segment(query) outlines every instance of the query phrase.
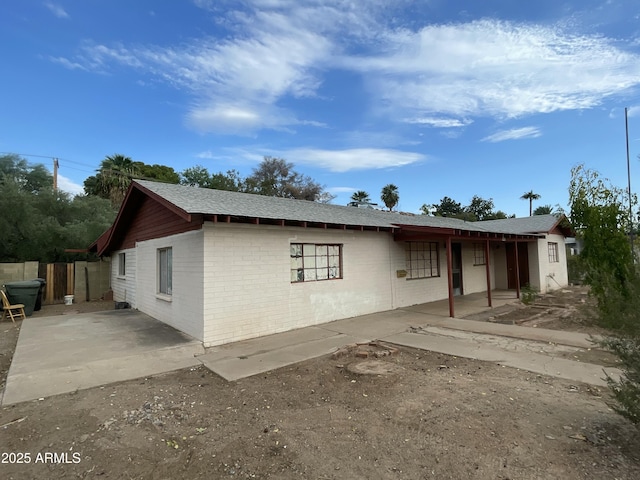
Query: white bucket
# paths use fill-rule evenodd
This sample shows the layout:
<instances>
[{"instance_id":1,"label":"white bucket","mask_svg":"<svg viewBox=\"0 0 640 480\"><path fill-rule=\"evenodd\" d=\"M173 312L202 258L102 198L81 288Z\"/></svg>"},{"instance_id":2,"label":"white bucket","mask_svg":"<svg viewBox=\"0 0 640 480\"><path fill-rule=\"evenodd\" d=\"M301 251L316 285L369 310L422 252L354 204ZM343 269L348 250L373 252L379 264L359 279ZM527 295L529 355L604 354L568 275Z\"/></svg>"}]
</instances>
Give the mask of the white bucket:
<instances>
[{"instance_id":1,"label":"white bucket","mask_svg":"<svg viewBox=\"0 0 640 480\"><path fill-rule=\"evenodd\" d=\"M73 303L74 295L65 295L64 298L64 304L67 305L72 305Z\"/></svg>"}]
</instances>

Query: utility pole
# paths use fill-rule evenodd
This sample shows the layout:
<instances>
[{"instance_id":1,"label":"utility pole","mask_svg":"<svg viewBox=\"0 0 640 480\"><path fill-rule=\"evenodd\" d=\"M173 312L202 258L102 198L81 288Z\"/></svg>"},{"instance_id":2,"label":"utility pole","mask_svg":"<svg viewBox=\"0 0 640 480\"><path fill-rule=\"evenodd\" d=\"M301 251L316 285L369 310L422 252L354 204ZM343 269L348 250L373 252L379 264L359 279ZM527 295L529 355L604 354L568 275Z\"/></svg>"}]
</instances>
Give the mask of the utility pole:
<instances>
[{"instance_id":1,"label":"utility pole","mask_svg":"<svg viewBox=\"0 0 640 480\"><path fill-rule=\"evenodd\" d=\"M55 193L57 191L58 169L59 165L58 160L57 158L53 158L53 189Z\"/></svg>"},{"instance_id":2,"label":"utility pole","mask_svg":"<svg viewBox=\"0 0 640 480\"><path fill-rule=\"evenodd\" d=\"M631 186L630 165L629 144L628 121L628 109L629 108L625 107L625 120L626 142L626 154L627 164L628 184L629 210L630 232L630 239L632 258L635 258L634 245L633 217L632 210L632 197Z\"/></svg>"}]
</instances>

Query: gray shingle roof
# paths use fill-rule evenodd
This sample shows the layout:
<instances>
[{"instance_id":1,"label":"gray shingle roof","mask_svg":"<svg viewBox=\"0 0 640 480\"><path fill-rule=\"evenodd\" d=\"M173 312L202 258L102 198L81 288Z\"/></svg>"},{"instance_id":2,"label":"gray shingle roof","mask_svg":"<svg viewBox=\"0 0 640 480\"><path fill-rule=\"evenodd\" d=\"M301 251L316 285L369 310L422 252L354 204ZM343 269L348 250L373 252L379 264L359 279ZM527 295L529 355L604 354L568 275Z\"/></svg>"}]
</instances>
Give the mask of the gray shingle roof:
<instances>
[{"instance_id":1,"label":"gray shingle roof","mask_svg":"<svg viewBox=\"0 0 640 480\"><path fill-rule=\"evenodd\" d=\"M306 222L388 228L400 225L423 226L485 232L519 234L543 233L550 231L557 222L557 218L551 215L480 222L468 222L458 219L420 215L408 215L377 210L327 204L308 201L273 197L242 193L139 180L134 181L189 214L220 215Z\"/></svg>"}]
</instances>

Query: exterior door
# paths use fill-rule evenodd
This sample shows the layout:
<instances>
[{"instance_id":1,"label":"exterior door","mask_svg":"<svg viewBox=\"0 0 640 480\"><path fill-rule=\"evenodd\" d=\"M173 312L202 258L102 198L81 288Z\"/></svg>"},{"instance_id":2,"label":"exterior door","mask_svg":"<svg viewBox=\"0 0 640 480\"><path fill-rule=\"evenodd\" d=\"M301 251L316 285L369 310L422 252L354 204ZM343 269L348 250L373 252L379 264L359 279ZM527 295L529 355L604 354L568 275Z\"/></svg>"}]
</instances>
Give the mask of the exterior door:
<instances>
[{"instance_id":1,"label":"exterior door","mask_svg":"<svg viewBox=\"0 0 640 480\"><path fill-rule=\"evenodd\" d=\"M518 251L519 286L522 287L529 283L529 271L528 248L528 243L521 242L521 243L506 243L507 271L508 289L516 289L516 254L515 245L517 245Z\"/></svg>"},{"instance_id":2,"label":"exterior door","mask_svg":"<svg viewBox=\"0 0 640 480\"><path fill-rule=\"evenodd\" d=\"M453 294L457 296L463 294L462 272L462 247L460 243L452 243L452 278Z\"/></svg>"}]
</instances>

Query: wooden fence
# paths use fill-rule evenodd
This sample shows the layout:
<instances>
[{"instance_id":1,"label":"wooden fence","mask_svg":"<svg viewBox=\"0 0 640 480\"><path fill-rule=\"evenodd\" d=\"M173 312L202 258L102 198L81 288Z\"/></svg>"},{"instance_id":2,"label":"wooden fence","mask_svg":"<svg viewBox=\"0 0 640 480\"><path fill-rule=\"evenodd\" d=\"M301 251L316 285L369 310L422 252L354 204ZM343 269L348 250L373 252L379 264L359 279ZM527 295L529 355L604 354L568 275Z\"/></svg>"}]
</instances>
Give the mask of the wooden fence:
<instances>
[{"instance_id":1,"label":"wooden fence","mask_svg":"<svg viewBox=\"0 0 640 480\"><path fill-rule=\"evenodd\" d=\"M81 302L100 299L110 288L110 260L103 260L96 262L87 262L39 264L35 262L13 263L14 264L0 263L0 285L15 281L32 280L39 277L46 281L46 286L43 292L43 304L63 303L65 295L74 295L74 302Z\"/></svg>"},{"instance_id":2,"label":"wooden fence","mask_svg":"<svg viewBox=\"0 0 640 480\"><path fill-rule=\"evenodd\" d=\"M43 296L43 302L46 304L63 303L65 295L74 295L75 289L75 271L73 263L53 263L49 264L39 264L38 277L45 280L46 284Z\"/></svg>"}]
</instances>

